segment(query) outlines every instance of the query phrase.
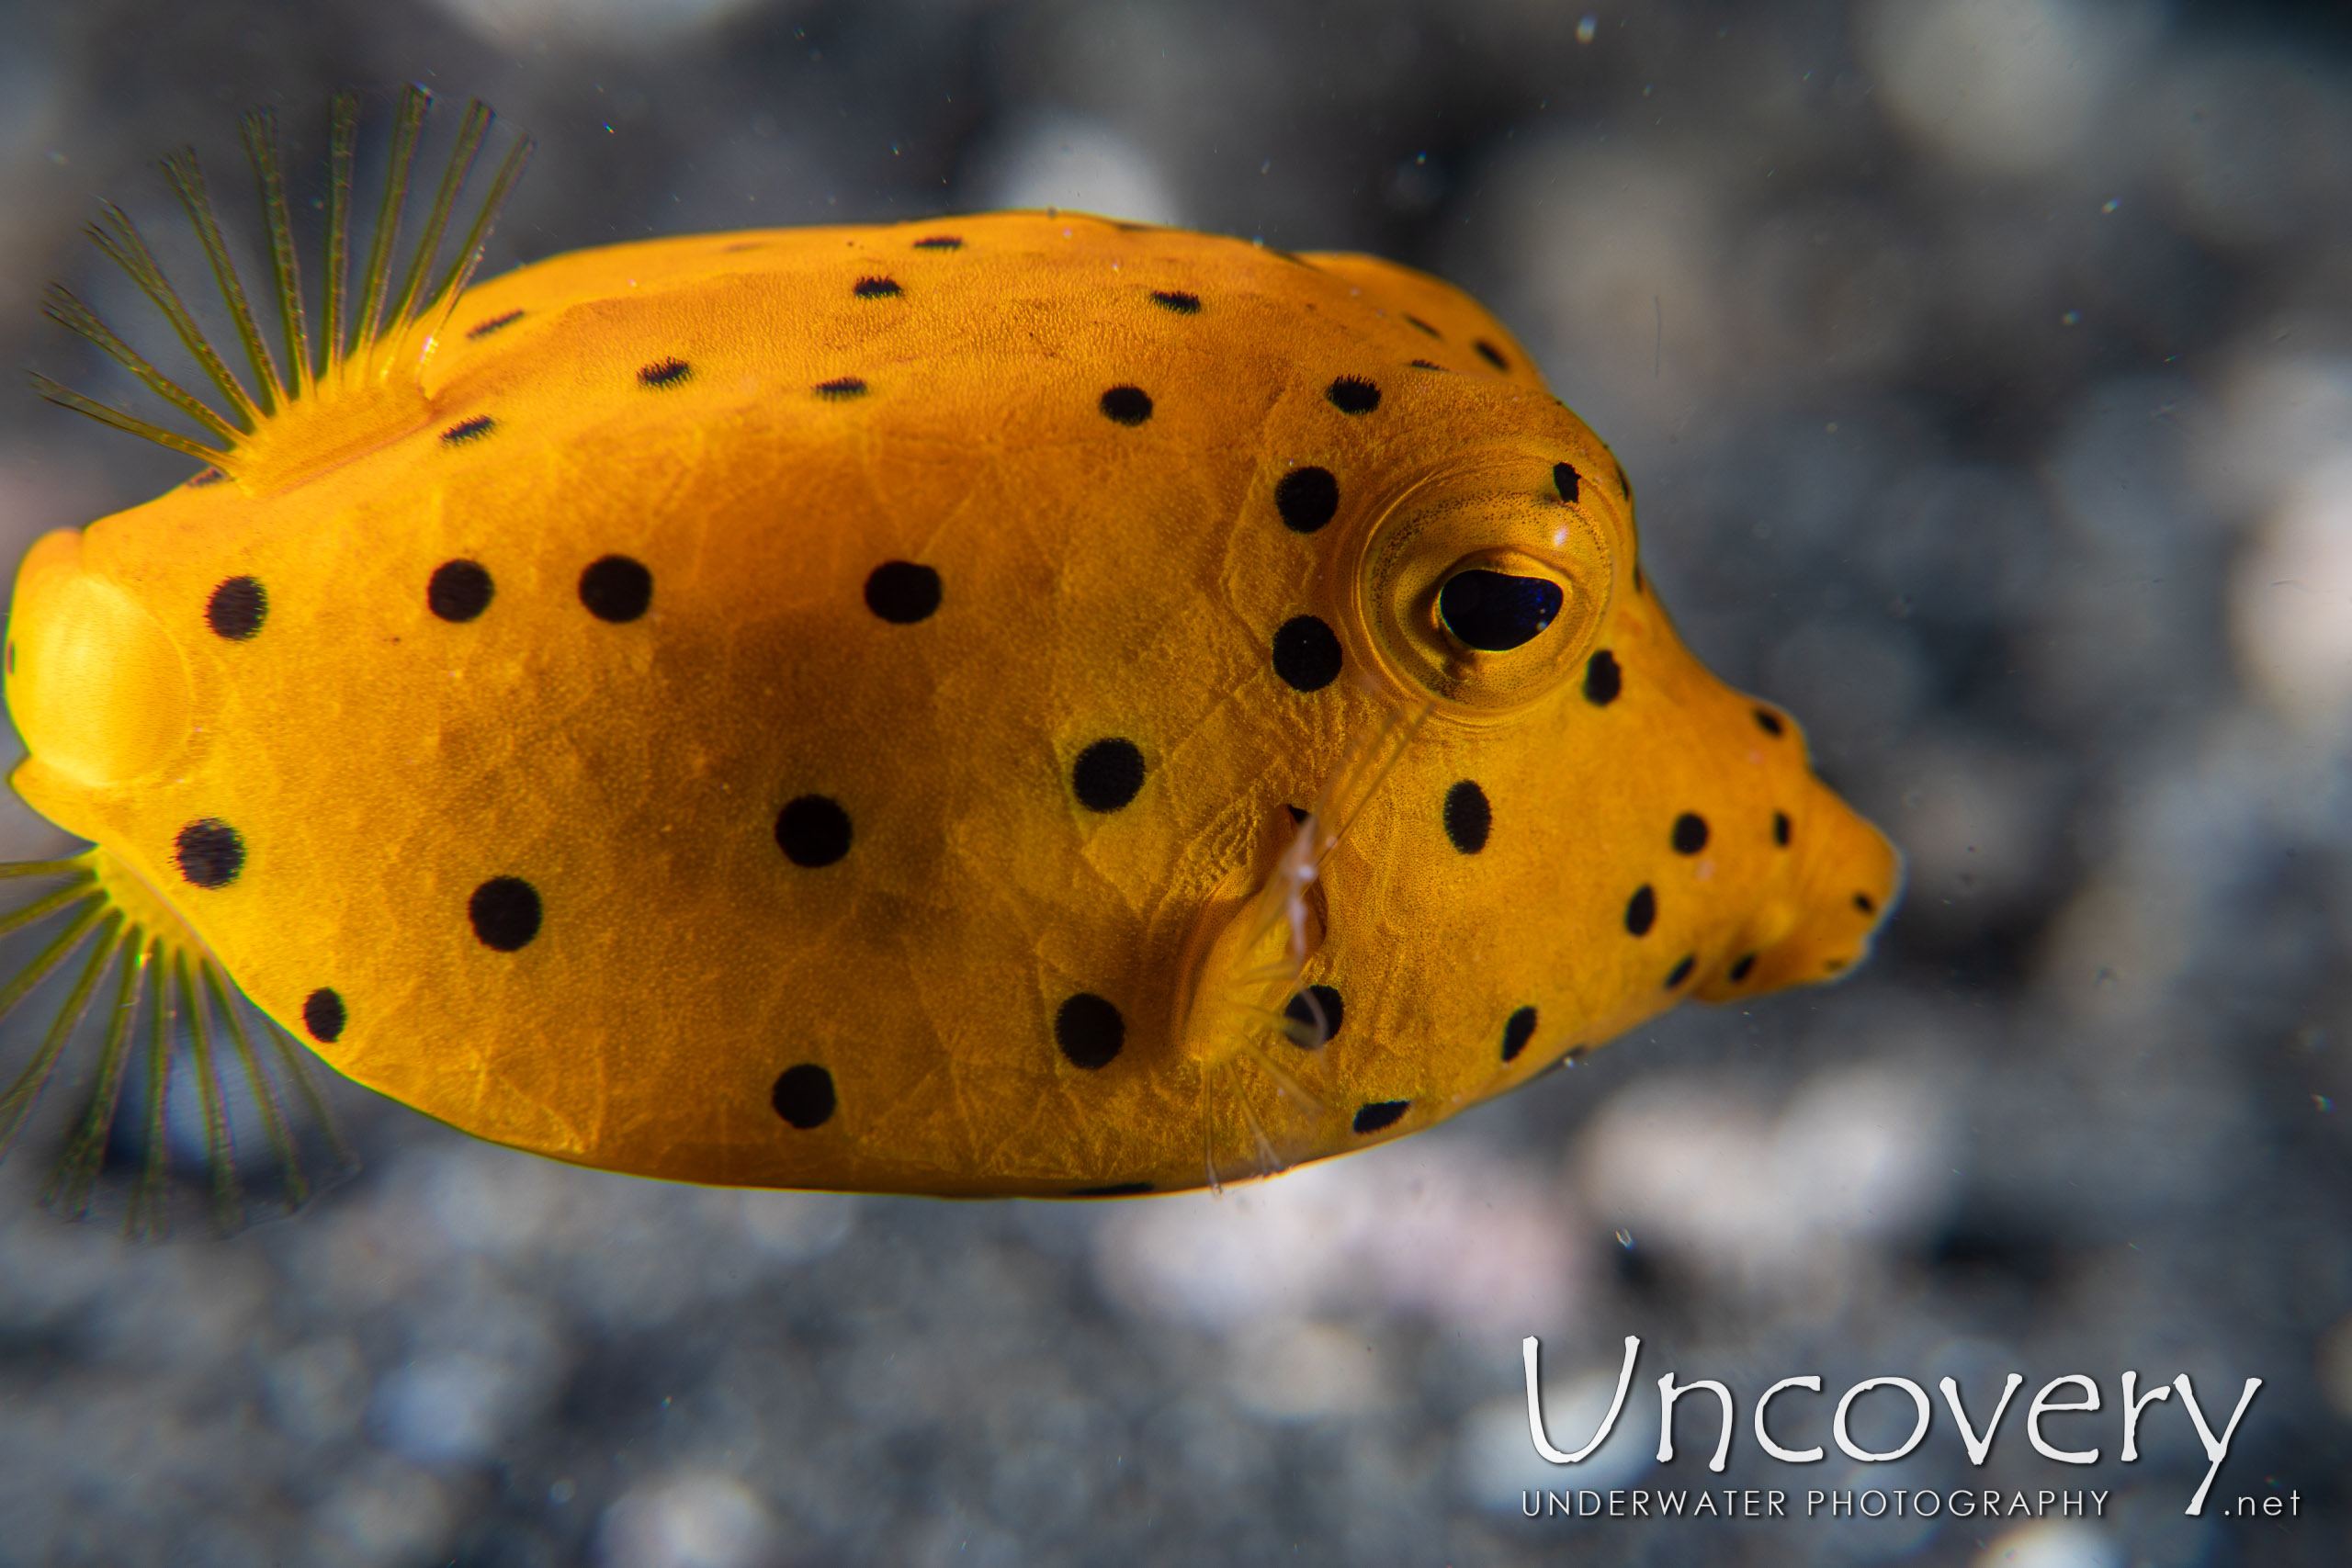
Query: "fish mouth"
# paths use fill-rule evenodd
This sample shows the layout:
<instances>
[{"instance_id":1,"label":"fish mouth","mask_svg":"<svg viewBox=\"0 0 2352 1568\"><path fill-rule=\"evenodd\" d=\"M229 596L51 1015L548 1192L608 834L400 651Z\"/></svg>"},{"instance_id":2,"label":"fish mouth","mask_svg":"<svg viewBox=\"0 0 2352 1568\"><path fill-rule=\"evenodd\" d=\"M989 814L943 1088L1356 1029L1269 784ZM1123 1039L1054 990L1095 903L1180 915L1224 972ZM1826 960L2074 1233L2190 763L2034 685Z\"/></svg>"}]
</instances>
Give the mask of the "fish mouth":
<instances>
[{"instance_id":1,"label":"fish mouth","mask_svg":"<svg viewBox=\"0 0 2352 1568\"><path fill-rule=\"evenodd\" d=\"M1745 1001L1784 987L1837 982L1853 974L1868 957L1903 897L1907 871L1902 852L1882 831L1826 786L1815 782L1815 797L1804 818L1805 846L1786 884L1757 912L1729 971L1711 976L1694 994L1712 1002Z\"/></svg>"}]
</instances>

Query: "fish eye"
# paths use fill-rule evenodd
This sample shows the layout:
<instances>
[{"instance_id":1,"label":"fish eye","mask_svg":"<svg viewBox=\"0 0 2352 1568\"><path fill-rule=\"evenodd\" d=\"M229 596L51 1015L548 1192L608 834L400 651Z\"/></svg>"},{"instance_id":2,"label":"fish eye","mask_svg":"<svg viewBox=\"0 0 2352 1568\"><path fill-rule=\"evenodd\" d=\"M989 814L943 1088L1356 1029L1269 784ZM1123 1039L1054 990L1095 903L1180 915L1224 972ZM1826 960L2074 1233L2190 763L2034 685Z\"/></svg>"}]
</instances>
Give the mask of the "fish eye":
<instances>
[{"instance_id":1,"label":"fish eye","mask_svg":"<svg viewBox=\"0 0 2352 1568\"><path fill-rule=\"evenodd\" d=\"M1469 649L1495 652L1515 649L1532 640L1551 626L1566 601L1560 586L1543 578L1513 575L1479 567L1454 573L1439 593L1438 609L1441 625L1458 642Z\"/></svg>"},{"instance_id":2,"label":"fish eye","mask_svg":"<svg viewBox=\"0 0 2352 1568\"><path fill-rule=\"evenodd\" d=\"M1580 503L1567 503L1553 478L1554 457L1543 449L1499 445L1467 453L1424 473L1374 514L1351 569L1358 585L1350 630L1398 695L1408 701L1426 697L1458 721L1500 720L1577 682L1608 606L1631 525L1605 496L1589 492Z\"/></svg>"}]
</instances>

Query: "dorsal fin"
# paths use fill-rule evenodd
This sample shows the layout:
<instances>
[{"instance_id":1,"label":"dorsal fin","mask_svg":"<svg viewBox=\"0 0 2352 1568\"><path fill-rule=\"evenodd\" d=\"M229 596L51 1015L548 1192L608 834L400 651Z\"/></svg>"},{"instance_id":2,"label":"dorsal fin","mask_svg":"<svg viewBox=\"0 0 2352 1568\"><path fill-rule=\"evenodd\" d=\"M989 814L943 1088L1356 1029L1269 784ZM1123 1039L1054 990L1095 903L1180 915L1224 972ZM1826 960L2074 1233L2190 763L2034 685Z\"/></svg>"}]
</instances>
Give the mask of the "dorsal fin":
<instances>
[{"instance_id":1,"label":"dorsal fin","mask_svg":"<svg viewBox=\"0 0 2352 1568\"><path fill-rule=\"evenodd\" d=\"M531 153L531 141L519 139L499 165L458 250L437 279L426 284L494 117L479 100L469 103L423 231L400 268L400 228L432 95L412 85L401 93L382 196L356 297L348 286L359 113L356 94L340 91L331 101L322 318L314 342L304 311L299 255L288 214L273 110L247 114L241 130L269 236L270 290L282 358L274 350L236 272L193 150L184 149L159 165L196 232L251 370L250 388L209 341L126 211L109 202L87 231L94 243L154 303L225 406L219 409L169 379L66 288L51 285L43 313L94 344L200 429L200 437L183 434L83 395L35 372L35 389L54 403L207 462L249 490L266 489L426 422L420 376L444 322L481 263L492 226Z\"/></svg>"}]
</instances>

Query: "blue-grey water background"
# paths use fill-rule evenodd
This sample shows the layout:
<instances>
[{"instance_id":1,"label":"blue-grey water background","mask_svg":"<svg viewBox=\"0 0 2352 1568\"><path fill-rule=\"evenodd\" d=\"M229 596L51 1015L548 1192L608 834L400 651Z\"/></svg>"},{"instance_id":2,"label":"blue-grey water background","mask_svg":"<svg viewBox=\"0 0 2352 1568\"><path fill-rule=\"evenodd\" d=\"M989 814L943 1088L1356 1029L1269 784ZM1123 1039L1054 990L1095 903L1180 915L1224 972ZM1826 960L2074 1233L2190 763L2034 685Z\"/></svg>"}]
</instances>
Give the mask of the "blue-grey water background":
<instances>
[{"instance_id":1,"label":"blue-grey water background","mask_svg":"<svg viewBox=\"0 0 2352 1568\"><path fill-rule=\"evenodd\" d=\"M1637 480L1647 570L1702 658L1808 722L1822 764L1906 850L1911 888L1876 959L1849 984L1730 1010L1690 1009L1442 1130L1251 1190L1090 1207L708 1192L577 1171L481 1145L346 1086L335 1097L367 1168L300 1217L222 1241L139 1247L35 1210L28 1160L0 1170L0 1563L752 1566L794 1563L1923 1563L2118 1568L2352 1561L2352 31L2341 8L2034 0L1598 6L1525 1L323 0L0 6L0 359L93 375L37 310L44 280L103 287L77 230L108 197L163 224L153 155L193 139L232 189L235 114L271 103L314 156L330 87L409 81L488 99L539 144L491 265L640 235L1049 204L1401 258L1464 282L1497 307ZM1521 1488L1569 1484L1526 1441L1518 1341L1534 1333L1569 1427L1632 1332L1645 1347L1626 1426L1577 1483L1705 1487L1713 1419L1692 1411L1673 1466L1654 1462L1656 1375L1726 1379L1741 1397L1729 1485L2103 1489L2103 1520L1523 1521ZM1959 1378L1981 1404L2011 1369L2029 1378L1984 1472L1969 1469L1949 1418L1901 1465L1775 1463L1747 1426L1754 1396L1781 1376ZM149 497L191 466L17 394L0 400L0 522L10 548ZM2218 1419L2247 1374L2267 1379L2201 1519L2181 1513L2205 1466L2176 1401L2151 1408L2140 1463L2118 1464L2117 1377L2190 1374ZM2066 1371L2098 1379L2103 1410L2052 1427L2104 1456L2083 1471L2036 1457L2019 1428L2031 1390ZM11 804L0 854L46 853L58 840ZM2293 1493L2297 1520L2218 1517L2236 1496ZM1826 1441L1826 1400L1781 1405L1792 1441Z\"/></svg>"}]
</instances>

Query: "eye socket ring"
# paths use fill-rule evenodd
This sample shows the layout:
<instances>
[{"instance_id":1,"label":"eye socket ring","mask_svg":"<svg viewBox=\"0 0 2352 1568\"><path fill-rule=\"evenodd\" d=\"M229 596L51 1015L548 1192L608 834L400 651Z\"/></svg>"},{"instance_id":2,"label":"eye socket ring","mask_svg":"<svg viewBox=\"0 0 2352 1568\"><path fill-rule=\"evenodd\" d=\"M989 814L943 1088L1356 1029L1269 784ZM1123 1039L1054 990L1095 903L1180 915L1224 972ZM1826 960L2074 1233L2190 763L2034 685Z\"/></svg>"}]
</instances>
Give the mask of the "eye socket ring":
<instances>
[{"instance_id":1,"label":"eye socket ring","mask_svg":"<svg viewBox=\"0 0 2352 1568\"><path fill-rule=\"evenodd\" d=\"M1432 700L1453 720L1473 723L1498 722L1565 688L1577 677L1608 608L1623 523L1602 497L1588 492L1585 504L1564 504L1551 482L1549 456L1504 447L1476 454L1420 478L1377 513L1356 558L1353 626L1374 657L1373 663L1406 700Z\"/></svg>"}]
</instances>

